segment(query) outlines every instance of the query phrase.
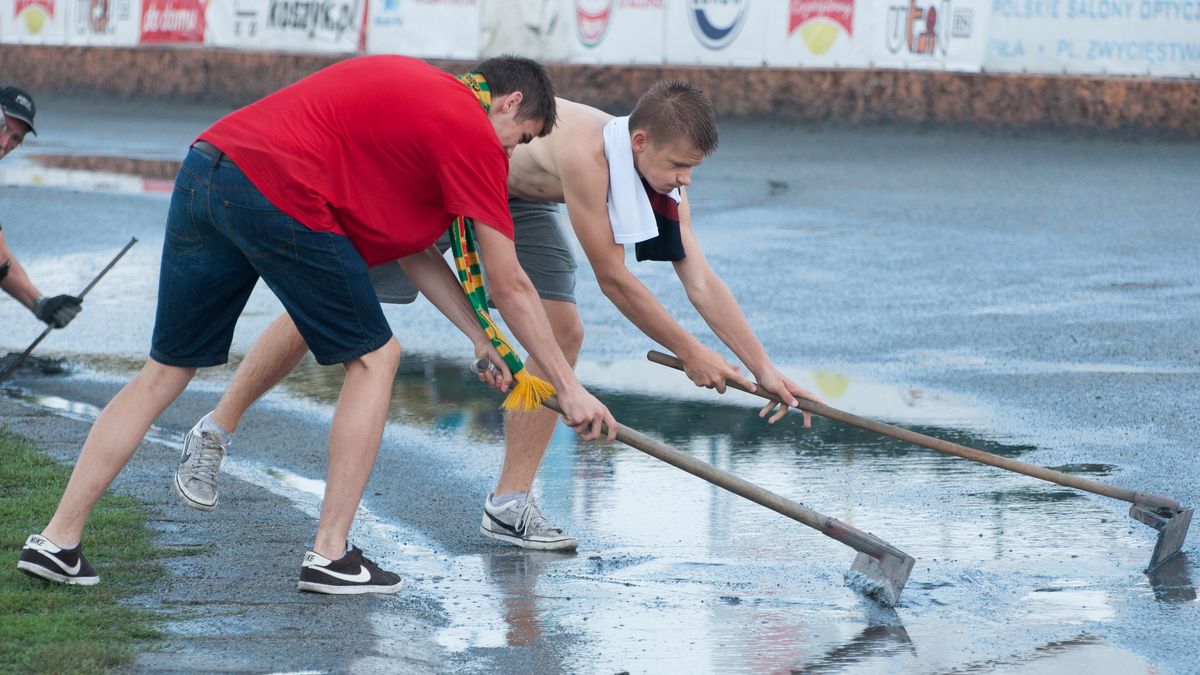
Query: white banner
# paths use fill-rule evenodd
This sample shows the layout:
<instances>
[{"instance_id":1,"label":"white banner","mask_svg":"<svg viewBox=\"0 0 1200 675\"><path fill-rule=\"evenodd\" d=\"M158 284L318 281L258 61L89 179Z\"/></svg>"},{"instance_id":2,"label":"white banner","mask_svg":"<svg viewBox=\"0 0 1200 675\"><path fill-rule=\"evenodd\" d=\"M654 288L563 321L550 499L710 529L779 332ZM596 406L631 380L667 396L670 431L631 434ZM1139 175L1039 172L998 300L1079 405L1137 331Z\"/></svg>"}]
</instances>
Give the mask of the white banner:
<instances>
[{"instance_id":1,"label":"white banner","mask_svg":"<svg viewBox=\"0 0 1200 675\"><path fill-rule=\"evenodd\" d=\"M674 0L668 3L666 53L667 62L671 64L762 66L765 59L768 21L773 9L783 5L781 0Z\"/></svg>"},{"instance_id":2,"label":"white banner","mask_svg":"<svg viewBox=\"0 0 1200 675\"><path fill-rule=\"evenodd\" d=\"M479 59L480 52L480 3L476 0L370 0L368 14L366 47L368 52L398 54L422 58L449 58L467 60Z\"/></svg>"},{"instance_id":3,"label":"white banner","mask_svg":"<svg viewBox=\"0 0 1200 675\"><path fill-rule=\"evenodd\" d=\"M249 50L275 50L279 51L353 53L359 51L366 0L216 0L208 6L206 18L206 45Z\"/></svg>"},{"instance_id":4,"label":"white banner","mask_svg":"<svg viewBox=\"0 0 1200 675\"><path fill-rule=\"evenodd\" d=\"M470 60L505 53L518 53L547 62L801 68L890 68L1200 78L1200 0L0 0L0 43L103 46L186 44L258 51L343 53L397 53L416 57Z\"/></svg>"},{"instance_id":5,"label":"white banner","mask_svg":"<svg viewBox=\"0 0 1200 675\"><path fill-rule=\"evenodd\" d=\"M984 62L985 69L1018 72L1069 73L1140 75L1175 77L1200 77L1200 0L1139 0L994 0L989 45Z\"/></svg>"},{"instance_id":6,"label":"white banner","mask_svg":"<svg viewBox=\"0 0 1200 675\"><path fill-rule=\"evenodd\" d=\"M789 67L866 68L870 60L866 46L871 39L870 35L864 35L864 14L854 0L789 0L786 7L780 2L768 21L769 28L765 61L770 66Z\"/></svg>"},{"instance_id":7,"label":"white banner","mask_svg":"<svg viewBox=\"0 0 1200 675\"><path fill-rule=\"evenodd\" d=\"M915 69L932 69L977 72L981 69L986 49L991 0L872 0L868 2L860 0L858 8L864 15L864 37L868 37L867 50L873 67Z\"/></svg>"},{"instance_id":8,"label":"white banner","mask_svg":"<svg viewBox=\"0 0 1200 675\"><path fill-rule=\"evenodd\" d=\"M138 44L140 33L141 0L62 0L66 10L64 14L66 42L71 45L104 46L132 46Z\"/></svg>"},{"instance_id":9,"label":"white banner","mask_svg":"<svg viewBox=\"0 0 1200 675\"><path fill-rule=\"evenodd\" d=\"M666 60L665 43L668 0L562 0L567 8L567 17L573 28L568 55L569 61L579 63L622 64L663 64Z\"/></svg>"},{"instance_id":10,"label":"white banner","mask_svg":"<svg viewBox=\"0 0 1200 675\"><path fill-rule=\"evenodd\" d=\"M67 0L0 0L0 40L7 43L43 44L60 45L65 44L65 5ZM12 73L5 76L11 77Z\"/></svg>"}]
</instances>

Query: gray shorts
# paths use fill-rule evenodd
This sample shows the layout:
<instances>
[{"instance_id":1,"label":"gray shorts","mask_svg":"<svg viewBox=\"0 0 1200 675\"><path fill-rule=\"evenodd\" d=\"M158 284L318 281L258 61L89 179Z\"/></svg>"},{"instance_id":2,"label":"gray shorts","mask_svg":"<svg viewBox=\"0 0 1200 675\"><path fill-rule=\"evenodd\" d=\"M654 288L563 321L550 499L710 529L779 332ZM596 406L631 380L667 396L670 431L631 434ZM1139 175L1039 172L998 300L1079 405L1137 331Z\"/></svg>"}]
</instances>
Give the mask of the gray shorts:
<instances>
[{"instance_id":1,"label":"gray shorts","mask_svg":"<svg viewBox=\"0 0 1200 675\"><path fill-rule=\"evenodd\" d=\"M574 291L576 264L560 224L558 203L532 202L514 198L509 200L508 205L514 221L516 253L520 264L531 280L541 299L575 303ZM370 268L369 273L379 299L382 303L409 304L416 299L418 292L397 263L389 263ZM444 254L451 246L447 233L436 244Z\"/></svg>"}]
</instances>

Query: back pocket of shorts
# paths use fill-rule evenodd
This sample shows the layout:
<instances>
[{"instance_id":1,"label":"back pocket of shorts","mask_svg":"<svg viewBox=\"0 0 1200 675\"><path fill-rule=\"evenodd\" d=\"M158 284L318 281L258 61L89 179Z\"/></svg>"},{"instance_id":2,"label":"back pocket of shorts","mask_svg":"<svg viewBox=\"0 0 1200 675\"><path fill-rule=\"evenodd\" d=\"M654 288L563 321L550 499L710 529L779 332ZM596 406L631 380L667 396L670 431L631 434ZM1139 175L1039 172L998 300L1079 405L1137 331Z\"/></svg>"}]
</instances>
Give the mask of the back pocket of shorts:
<instances>
[{"instance_id":1,"label":"back pocket of shorts","mask_svg":"<svg viewBox=\"0 0 1200 675\"><path fill-rule=\"evenodd\" d=\"M256 205L243 205L227 200L223 203L228 224L234 236L239 240L240 246L260 274L283 270L298 262L294 228L303 226L289 216L268 204L266 209Z\"/></svg>"},{"instance_id":2,"label":"back pocket of shorts","mask_svg":"<svg viewBox=\"0 0 1200 675\"><path fill-rule=\"evenodd\" d=\"M175 256L182 257L195 252L203 248L204 244L200 236L193 217L195 189L176 184L169 207L165 238L168 249Z\"/></svg>"}]
</instances>

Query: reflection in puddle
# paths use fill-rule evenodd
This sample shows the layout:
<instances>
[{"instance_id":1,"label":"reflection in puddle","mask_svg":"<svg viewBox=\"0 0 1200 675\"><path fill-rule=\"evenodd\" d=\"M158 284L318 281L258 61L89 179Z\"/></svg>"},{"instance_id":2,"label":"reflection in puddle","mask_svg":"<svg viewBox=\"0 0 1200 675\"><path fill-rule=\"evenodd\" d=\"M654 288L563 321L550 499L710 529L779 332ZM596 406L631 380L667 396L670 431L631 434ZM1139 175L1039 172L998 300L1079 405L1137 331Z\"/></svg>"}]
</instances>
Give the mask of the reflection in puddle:
<instances>
[{"instance_id":1,"label":"reflection in puddle","mask_svg":"<svg viewBox=\"0 0 1200 675\"><path fill-rule=\"evenodd\" d=\"M141 194L146 193L168 193L173 189L174 179L180 165L178 161L131 158L127 157L30 154L22 156L22 161L0 167L0 185L32 186L74 190Z\"/></svg>"},{"instance_id":2,"label":"reflection in puddle","mask_svg":"<svg viewBox=\"0 0 1200 675\"><path fill-rule=\"evenodd\" d=\"M706 461L887 539L919 559L898 611L883 612L840 584L853 556L848 549L763 509L626 447L579 443L565 427L556 431L536 486L544 510L581 540L579 555L526 553L496 546L455 556L420 531L378 514L398 510L383 496L368 498L354 531L405 575L410 593L436 601L448 622L429 630L437 644L452 655L515 647L545 655L563 671L806 672L1052 672L1087 667L1095 673L1146 672L1146 661L1093 635L1116 622L1128 598L1131 572L1144 565L1151 538L1124 522L1121 510L1071 491L917 448L822 419L804 431L797 416L770 427L757 418L753 401L682 399L656 393L652 384L631 392L613 387L596 389L618 419ZM381 461L403 466L405 451L434 453L451 467L461 459L498 466L502 421L497 396L480 386L458 361L407 354L397 375ZM240 455L226 461L229 474L280 494L315 517L324 483L281 466L268 466ZM286 381L287 409L329 411L342 384L343 369L306 362ZM924 433L1015 458L1036 451L1032 446L1000 443L962 427L922 424L926 402L942 398L934 391L906 402L910 417L896 420ZM1155 579L1133 593L1178 603L1196 598L1185 566L1172 576ZM94 417L97 408L55 397L31 396L26 400L73 416ZM1106 463L1058 466L1072 473L1105 476L1120 468ZM394 616L374 616L383 654L400 652L386 642ZM838 379L841 395L876 390L889 402L895 392ZM888 407L859 393L858 409ZM177 446L179 434L156 431L161 442Z\"/></svg>"}]
</instances>

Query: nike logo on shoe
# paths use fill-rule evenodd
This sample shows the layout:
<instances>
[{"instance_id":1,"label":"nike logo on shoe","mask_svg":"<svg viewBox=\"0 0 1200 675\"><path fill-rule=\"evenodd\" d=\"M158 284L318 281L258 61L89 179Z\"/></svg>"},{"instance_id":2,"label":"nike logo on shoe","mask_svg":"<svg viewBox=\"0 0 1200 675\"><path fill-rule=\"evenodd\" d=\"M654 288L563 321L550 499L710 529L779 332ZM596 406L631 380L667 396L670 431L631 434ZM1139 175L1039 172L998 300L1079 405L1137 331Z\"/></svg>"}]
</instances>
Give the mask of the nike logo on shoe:
<instances>
[{"instance_id":1,"label":"nike logo on shoe","mask_svg":"<svg viewBox=\"0 0 1200 675\"><path fill-rule=\"evenodd\" d=\"M371 576L370 572L364 567L360 565L359 573L353 575L337 572L324 567L314 565L309 567L309 569L320 571L333 577L341 580L353 583L364 583L370 580Z\"/></svg>"},{"instance_id":2,"label":"nike logo on shoe","mask_svg":"<svg viewBox=\"0 0 1200 675\"><path fill-rule=\"evenodd\" d=\"M64 572L71 576L75 576L80 572L82 564L82 557L79 558L73 566L69 566L57 557L56 552L52 552L50 549L59 547L54 545L48 540L38 535L32 535L27 542L27 546L35 550L44 557L50 560ZM62 552L60 548L58 552Z\"/></svg>"}]
</instances>

